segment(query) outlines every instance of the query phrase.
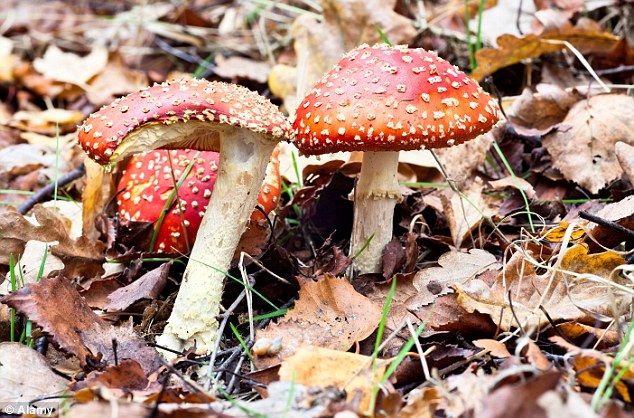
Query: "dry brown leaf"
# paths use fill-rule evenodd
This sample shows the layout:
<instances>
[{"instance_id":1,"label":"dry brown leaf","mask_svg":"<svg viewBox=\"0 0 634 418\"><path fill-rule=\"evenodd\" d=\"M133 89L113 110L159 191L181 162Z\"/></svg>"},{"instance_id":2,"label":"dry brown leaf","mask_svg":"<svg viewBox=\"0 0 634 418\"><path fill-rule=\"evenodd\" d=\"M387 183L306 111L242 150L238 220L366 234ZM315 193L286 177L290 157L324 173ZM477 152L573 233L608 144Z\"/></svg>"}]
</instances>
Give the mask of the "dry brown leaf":
<instances>
[{"instance_id":1,"label":"dry brown leaf","mask_svg":"<svg viewBox=\"0 0 634 418\"><path fill-rule=\"evenodd\" d=\"M549 372L547 373L539 374L515 385L507 384L493 391L486 397L481 405L476 411L474 418L501 418L522 417L545 418L549 416L544 409L537 401L545 392L556 388L561 376L559 372Z\"/></svg>"},{"instance_id":2,"label":"dry brown leaf","mask_svg":"<svg viewBox=\"0 0 634 418\"><path fill-rule=\"evenodd\" d=\"M536 195L535 191L532 185L527 181L522 178L516 177L507 176L498 180L489 181L488 183L493 190L497 190L509 188L521 190L523 191L528 199L534 199Z\"/></svg>"},{"instance_id":3,"label":"dry brown leaf","mask_svg":"<svg viewBox=\"0 0 634 418\"><path fill-rule=\"evenodd\" d=\"M417 272L413 281L413 285L417 291L416 301L422 305L426 305L431 303L440 296L453 292L452 286L456 284L462 284L482 273L488 270L498 269L502 266L493 255L486 251L478 249L472 249L467 252L452 251L442 254L438 260L439 267L432 267L421 270Z\"/></svg>"},{"instance_id":4,"label":"dry brown leaf","mask_svg":"<svg viewBox=\"0 0 634 418\"><path fill-rule=\"evenodd\" d=\"M323 18L321 22L307 14L298 17L292 25L292 32L295 40L294 47L297 58L297 67L293 68L285 65L273 67L269 80L269 85L272 92L283 99L288 112L292 115L301 97L297 97L298 81L303 81L299 87L302 96L334 65L339 61L345 52L363 43L371 44L382 41L380 35L374 26L376 24L393 43L406 43L415 37L416 32L410 20L394 11L396 0L322 0Z\"/></svg>"},{"instance_id":5,"label":"dry brown leaf","mask_svg":"<svg viewBox=\"0 0 634 418\"><path fill-rule=\"evenodd\" d=\"M410 310L411 301L416 298L417 291L412 282L415 275L412 274L397 278L395 291L392 296L392 300L386 318L384 335L389 335L392 331L404 325L408 319L415 327L421 322ZM391 290L392 282L376 283L367 294L368 298L378 306L384 305L387 297ZM394 338L394 344L400 346L400 341ZM390 352L390 346L388 346L385 351ZM408 336L410 331L404 331Z\"/></svg>"},{"instance_id":6,"label":"dry brown leaf","mask_svg":"<svg viewBox=\"0 0 634 418\"><path fill-rule=\"evenodd\" d=\"M223 55L217 55L215 59L216 66L214 69L215 74L221 77L231 80L238 78L253 80L259 83L266 83L269 77L271 71L271 67L268 63L260 61L256 61L248 58L237 56L224 57Z\"/></svg>"},{"instance_id":7,"label":"dry brown leaf","mask_svg":"<svg viewBox=\"0 0 634 418\"><path fill-rule=\"evenodd\" d=\"M457 303L457 294L450 294L436 298L433 305L422 306L416 303L416 296L409 300L408 311L416 316L419 321L412 321L414 323L428 319L427 326L434 331L441 331L465 333L471 333L479 335L493 335L496 330L496 326L491 320L489 316L478 312L468 312Z\"/></svg>"},{"instance_id":8,"label":"dry brown leaf","mask_svg":"<svg viewBox=\"0 0 634 418\"><path fill-rule=\"evenodd\" d=\"M13 71L19 59L17 55L12 54L13 46L13 42L11 39L1 36L0 37L0 82L14 82Z\"/></svg>"},{"instance_id":9,"label":"dry brown leaf","mask_svg":"<svg viewBox=\"0 0 634 418\"><path fill-rule=\"evenodd\" d=\"M448 391L441 391L442 396L438 403L438 410L444 411L445 415L449 417L459 417L472 415L474 410L480 406L483 399L485 399L490 389L494 385L495 375L487 375L480 370L476 371L475 368L469 368L461 374L448 376L444 382Z\"/></svg>"},{"instance_id":10,"label":"dry brown leaf","mask_svg":"<svg viewBox=\"0 0 634 418\"><path fill-rule=\"evenodd\" d=\"M14 114L10 123L14 127L24 130L55 136L58 128L62 132L66 132L70 129L74 131L77 125L81 124L84 117L80 112L63 109L54 108L45 110L35 111L19 111Z\"/></svg>"},{"instance_id":11,"label":"dry brown leaf","mask_svg":"<svg viewBox=\"0 0 634 418\"><path fill-rule=\"evenodd\" d=\"M407 404L402 409L399 414L399 418L433 418L441 398L438 388L430 387L421 389L417 388L408 393L407 400Z\"/></svg>"},{"instance_id":12,"label":"dry brown leaf","mask_svg":"<svg viewBox=\"0 0 634 418\"><path fill-rule=\"evenodd\" d=\"M117 289L108 296L109 303L104 309L109 311L124 310L139 300L144 299L153 299L157 298L167 282L169 271L172 263L168 262L155 269L148 272L132 283L124 287Z\"/></svg>"},{"instance_id":13,"label":"dry brown leaf","mask_svg":"<svg viewBox=\"0 0 634 418\"><path fill-rule=\"evenodd\" d=\"M487 158L491 146L495 140L496 129L493 130L470 141L456 146L434 150L445 170L449 179L456 181L458 184L463 185L470 180L474 171L482 167ZM407 157L411 153L406 151L403 155ZM430 151L423 151L429 154ZM434 159L434 168L436 163Z\"/></svg>"},{"instance_id":14,"label":"dry brown leaf","mask_svg":"<svg viewBox=\"0 0 634 418\"><path fill-rule=\"evenodd\" d=\"M519 38L510 34L503 35L497 38L498 48L483 48L476 53L478 67L472 72L471 76L478 81L497 70L530 58L535 58L545 53L558 51L565 48L563 41L567 41L583 53L610 50L618 44L620 38L602 30L597 23L591 24L581 20L575 27L568 25L559 30L546 31L538 35L530 34Z\"/></svg>"},{"instance_id":15,"label":"dry brown leaf","mask_svg":"<svg viewBox=\"0 0 634 418\"><path fill-rule=\"evenodd\" d=\"M620 338L618 332L612 329L601 329L594 326L581 324L576 322L565 322L557 325L558 332L568 340L577 344L576 349L580 349L581 345L591 346L599 350L605 350L611 347L617 346L620 342Z\"/></svg>"},{"instance_id":16,"label":"dry brown leaf","mask_svg":"<svg viewBox=\"0 0 634 418\"><path fill-rule=\"evenodd\" d=\"M0 248L0 264L8 265L11 253L16 258L22 254L27 241L35 240L49 243L50 253L59 258L65 265L63 272L70 277L93 277L103 272L101 265L105 260L103 254L105 245L101 242L89 243L84 236L76 240L70 238L63 221L50 210L40 205L36 205L33 210L37 224L33 224L26 218L15 212L8 212L0 214L0 234L2 238L2 244Z\"/></svg>"},{"instance_id":17,"label":"dry brown leaf","mask_svg":"<svg viewBox=\"0 0 634 418\"><path fill-rule=\"evenodd\" d=\"M622 169L630 183L634 185L634 146L628 144L620 141L615 144L615 154L620 165Z\"/></svg>"},{"instance_id":18,"label":"dry brown leaf","mask_svg":"<svg viewBox=\"0 0 634 418\"><path fill-rule=\"evenodd\" d=\"M478 340L474 340L473 343L476 347L482 348L488 350L492 356L500 358L508 358L512 356L504 344L499 341L491 339L480 339Z\"/></svg>"},{"instance_id":19,"label":"dry brown leaf","mask_svg":"<svg viewBox=\"0 0 634 418\"><path fill-rule=\"evenodd\" d=\"M135 334L130 326L115 327L105 322L91 310L86 302L68 280L62 276L44 279L37 283L33 283L6 296L0 298L1 302L10 306L42 328L63 351L75 355L84 366L101 362L105 364L115 364L115 351L119 360L129 358L134 359L140 363L146 374L156 369L158 354L156 350L147 346L145 342ZM116 345L112 343L116 339Z\"/></svg>"},{"instance_id":20,"label":"dry brown leaf","mask_svg":"<svg viewBox=\"0 0 634 418\"><path fill-rule=\"evenodd\" d=\"M0 392L0 404L9 403L27 403L36 398L47 396L59 396L66 390L67 381L52 371L45 357L33 349L23 344L4 342L0 344Z\"/></svg>"},{"instance_id":21,"label":"dry brown leaf","mask_svg":"<svg viewBox=\"0 0 634 418\"><path fill-rule=\"evenodd\" d=\"M369 410L373 389L379 384L389 362L382 360L378 360L375 368L371 357L314 346L301 346L294 355L284 360L279 371L280 381L292 381L307 386L318 386L322 387L333 386L346 391L348 401L360 400L358 410L365 413Z\"/></svg>"},{"instance_id":22,"label":"dry brown leaf","mask_svg":"<svg viewBox=\"0 0 634 418\"><path fill-rule=\"evenodd\" d=\"M40 175L50 179L55 178L57 169L57 175L62 175L68 172L70 169L69 163L63 158L58 158L54 149L42 145L18 144L0 150L0 172L4 172L11 176L15 176L32 172L37 170Z\"/></svg>"},{"instance_id":23,"label":"dry brown leaf","mask_svg":"<svg viewBox=\"0 0 634 418\"><path fill-rule=\"evenodd\" d=\"M146 376L144 371L138 362L132 359L123 359L118 364L107 366L101 370L89 373L84 380L72 383L70 389L76 392L87 389L97 394L103 387L108 388L117 398L122 398L133 394L134 399L140 400L145 398L153 392L160 392L161 386L156 380L152 381Z\"/></svg>"},{"instance_id":24,"label":"dry brown leaf","mask_svg":"<svg viewBox=\"0 0 634 418\"><path fill-rule=\"evenodd\" d=\"M496 214L497 208L489 204L483 193L484 185L483 179L479 177L475 177L461 189L462 194L457 193L452 190L443 190L441 196L444 210L451 232L452 239L456 247L460 247L464 240L470 237L471 232L479 225L482 220L483 216L491 216Z\"/></svg>"},{"instance_id":25,"label":"dry brown leaf","mask_svg":"<svg viewBox=\"0 0 634 418\"><path fill-rule=\"evenodd\" d=\"M603 219L614 222L619 225L631 231L634 230L634 195L625 198L618 202L609 203L602 209L594 214ZM591 236L601 244L607 248L611 248L627 238L625 234L610 227L599 225L594 225L588 229Z\"/></svg>"},{"instance_id":26,"label":"dry brown leaf","mask_svg":"<svg viewBox=\"0 0 634 418\"><path fill-rule=\"evenodd\" d=\"M547 358L536 343L532 340L528 340L526 352L525 354L527 361L538 369L544 371L550 369L552 366L552 364Z\"/></svg>"},{"instance_id":27,"label":"dry brown leaf","mask_svg":"<svg viewBox=\"0 0 634 418\"><path fill-rule=\"evenodd\" d=\"M602 379L605 372L605 366L606 362L612 363L612 358L606 356L597 352L583 352L585 353L574 357L572 365L577 374L576 375L577 381L583 386L594 389L598 387ZM619 394L625 402L632 402L627 385L622 380L634 378L634 371L628 369L617 382L614 388Z\"/></svg>"},{"instance_id":28,"label":"dry brown leaf","mask_svg":"<svg viewBox=\"0 0 634 418\"><path fill-rule=\"evenodd\" d=\"M36 70L49 79L58 82L74 84L84 87L89 80L103 70L107 64L108 60L108 53L106 47L96 47L87 55L83 57L73 53L64 52L54 45L50 45L42 57L34 60L33 65Z\"/></svg>"},{"instance_id":29,"label":"dry brown leaf","mask_svg":"<svg viewBox=\"0 0 634 418\"><path fill-rule=\"evenodd\" d=\"M509 121L517 131L525 135L542 135L553 129L558 123L562 122L574 104L578 102L579 97L555 85L542 83L535 86L535 92L529 88L525 88L520 96L515 99L513 103L506 112Z\"/></svg>"},{"instance_id":30,"label":"dry brown leaf","mask_svg":"<svg viewBox=\"0 0 634 418\"><path fill-rule=\"evenodd\" d=\"M475 279L464 285L457 284L458 303L469 312L478 311L490 315L493 321L505 331L517 326L517 320L525 327L537 327L549 323L548 319L540 309L541 305L554 321L565 319L586 322L595 320L592 314L613 314L613 308L620 309L631 301L631 296L618 294L614 289L607 290L609 286L591 280L581 280L573 284L573 277L568 274L537 274L534 266L525 260L522 253L516 252L491 286L481 280ZM579 246L569 249L564 255L561 262L562 268L581 274L590 272L607 279L614 267L625 262L620 256L610 252L588 256L586 248ZM512 297L512 308L508 298Z\"/></svg>"},{"instance_id":31,"label":"dry brown leaf","mask_svg":"<svg viewBox=\"0 0 634 418\"><path fill-rule=\"evenodd\" d=\"M291 310L277 323L272 323L263 330L257 332L256 344L259 339L267 338L274 341L278 337L282 339L282 350L274 357L256 357L256 363L258 367L266 367L277 363L295 353L300 345L307 344L339 350L347 350L357 341L367 338L377 327L381 318L381 308L366 297L356 292L350 283L344 278L338 278L330 275L326 275L315 281L309 281L300 284L299 298L295 304L295 308Z\"/></svg>"},{"instance_id":32,"label":"dry brown leaf","mask_svg":"<svg viewBox=\"0 0 634 418\"><path fill-rule=\"evenodd\" d=\"M570 225L567 221L561 221L558 225L547 230L542 233L543 238L550 242L557 243L562 242ZM585 231L582 227L575 225L572 232L570 236L570 241L575 242L581 240L585 235Z\"/></svg>"},{"instance_id":33,"label":"dry brown leaf","mask_svg":"<svg viewBox=\"0 0 634 418\"><path fill-rule=\"evenodd\" d=\"M601 94L579 102L570 110L563 123L571 128L552 133L543 138L543 144L552 157L553 166L562 172L566 179L573 181L591 192L596 193L612 181L619 178L622 174L622 170L615 156L615 144L618 140L634 146L634 97L621 94Z\"/></svg>"},{"instance_id":34,"label":"dry brown leaf","mask_svg":"<svg viewBox=\"0 0 634 418\"><path fill-rule=\"evenodd\" d=\"M57 257L51 254L50 244L39 241L32 240L27 242L22 256L19 260L19 265L21 281L25 284L35 282L41 277L46 277L51 273L62 270L64 266L63 262ZM5 291L0 291L0 295L9 293L10 281L7 280L0 286L5 287Z\"/></svg>"},{"instance_id":35,"label":"dry brown leaf","mask_svg":"<svg viewBox=\"0 0 634 418\"><path fill-rule=\"evenodd\" d=\"M124 63L121 57L118 53L111 53L107 63L101 71L94 77L90 79L87 89L87 97L94 105L99 106L110 103L114 99L118 97L138 90L148 85L148 81L146 76L143 72L132 69Z\"/></svg>"}]
</instances>

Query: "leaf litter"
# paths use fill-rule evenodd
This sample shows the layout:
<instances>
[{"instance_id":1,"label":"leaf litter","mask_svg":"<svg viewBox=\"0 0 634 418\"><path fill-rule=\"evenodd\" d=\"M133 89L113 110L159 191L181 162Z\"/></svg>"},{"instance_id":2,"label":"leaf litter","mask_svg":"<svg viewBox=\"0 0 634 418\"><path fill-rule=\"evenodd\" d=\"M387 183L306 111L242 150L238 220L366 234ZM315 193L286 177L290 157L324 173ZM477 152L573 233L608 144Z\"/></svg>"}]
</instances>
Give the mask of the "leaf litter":
<instances>
[{"instance_id":1,"label":"leaf litter","mask_svg":"<svg viewBox=\"0 0 634 418\"><path fill-rule=\"evenodd\" d=\"M4 205L0 207L0 267L4 280L0 287L0 372L4 403L70 396L66 416L111 416L115 409L125 416L398 416L403 417L624 416L632 411L631 332L633 220L632 96L626 93L633 83L632 21L622 11L629 3L559 1L511 2L484 2L481 39L485 41L470 69L469 42L476 42L478 2L424 2L333 0L303 2L226 2L140 5L129 3L71 5L61 2L4 2L0 15L7 17L0 40L0 185ZM85 158L74 144L75 126L98 107L152 82L192 75L241 84L270 96L290 116L303 94L350 49L362 43L380 42L382 38L432 50L471 73L502 102L506 118L490 133L463 146L437 152L441 167L427 151L402 154L398 173L404 198L396 207L394 237L383 254L381 274L349 275L354 254L348 254L352 212L351 195L360 166L358 154L301 158L290 145L282 153L286 190L274 215L252 227L239 248L252 258L236 256L230 274L250 284L227 281L222 318L228 321L212 357L183 352L172 362L163 361L152 341L165 325L183 270L184 255L166 256L144 252L152 236L152 224L127 224L116 217L115 186L123 164L107 172L86 160L86 176L62 182ZM59 200L23 211L19 205L57 179L62 185L36 201ZM200 368L212 358L214 369Z\"/></svg>"}]
</instances>

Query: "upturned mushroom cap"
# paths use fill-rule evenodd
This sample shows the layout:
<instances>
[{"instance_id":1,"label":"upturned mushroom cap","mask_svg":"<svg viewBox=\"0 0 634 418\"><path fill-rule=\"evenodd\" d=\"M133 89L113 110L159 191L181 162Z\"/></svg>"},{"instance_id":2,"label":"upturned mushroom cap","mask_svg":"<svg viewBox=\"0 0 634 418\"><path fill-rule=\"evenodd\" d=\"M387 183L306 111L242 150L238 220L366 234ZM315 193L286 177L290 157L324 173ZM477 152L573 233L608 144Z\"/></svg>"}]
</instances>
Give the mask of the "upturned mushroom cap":
<instances>
[{"instance_id":1,"label":"upturned mushroom cap","mask_svg":"<svg viewBox=\"0 0 634 418\"><path fill-rule=\"evenodd\" d=\"M431 52L421 49L410 49L405 46L393 47L383 44L373 46L363 45L351 51L316 84L298 107L293 125L298 138L296 145L302 154L311 155L342 151L394 151L444 147L462 143L490 130L498 120L498 105L475 81L454 66Z\"/></svg>"},{"instance_id":2,"label":"upturned mushroom cap","mask_svg":"<svg viewBox=\"0 0 634 418\"><path fill-rule=\"evenodd\" d=\"M208 150L218 151L216 136L208 130L201 129L200 123L217 123L249 129L275 141L295 139L292 130L286 119L272 103L255 92L239 85L195 79L171 81L152 86L118 99L89 116L79 128L78 138L80 145L89 156L100 164L116 161L143 148L160 148ZM125 145L133 135L139 143L135 145L135 150L124 152ZM142 133L149 125L155 128L151 140ZM160 129L178 122L188 122L176 129Z\"/></svg>"},{"instance_id":3,"label":"upturned mushroom cap","mask_svg":"<svg viewBox=\"0 0 634 418\"><path fill-rule=\"evenodd\" d=\"M174 178L178 180L194 158L194 164L178 191L180 210L175 203L165 215L158 231L155 246L156 252L179 253L187 253L195 241L198 230L212 194L218 170L219 154L211 151L179 150L155 150L132 156L118 184L118 189L122 191L117 198L119 216L125 221L134 221L157 222L174 188ZM279 170L279 147L276 148L271 157L266 176L258 197L258 206L267 214L277 206L281 192L281 182ZM250 220L263 219L265 215L259 210L254 210ZM187 234L187 241L185 237L185 229ZM168 157L172 160L171 166Z\"/></svg>"}]
</instances>

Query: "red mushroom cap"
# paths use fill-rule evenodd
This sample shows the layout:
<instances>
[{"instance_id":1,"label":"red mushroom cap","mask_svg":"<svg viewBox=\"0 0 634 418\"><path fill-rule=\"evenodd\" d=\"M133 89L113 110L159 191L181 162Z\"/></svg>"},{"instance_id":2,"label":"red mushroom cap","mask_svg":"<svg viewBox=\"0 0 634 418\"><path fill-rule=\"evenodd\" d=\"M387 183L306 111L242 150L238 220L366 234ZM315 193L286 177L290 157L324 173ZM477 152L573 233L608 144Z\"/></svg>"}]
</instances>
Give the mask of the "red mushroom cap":
<instances>
[{"instance_id":1,"label":"red mushroom cap","mask_svg":"<svg viewBox=\"0 0 634 418\"><path fill-rule=\"evenodd\" d=\"M173 204L163 219L158 232L155 247L158 252L188 253L187 243L192 246L212 194L216 179L219 157L218 152L186 150L156 150L134 155L131 159L118 184L118 189L124 191L118 195L119 216L125 221L134 221L157 222L164 207L174 188L174 177L177 182L191 161L195 157L194 164L178 191L182 213L182 217L177 205ZM267 214L277 206L281 192L281 183L279 169L279 147L275 147L258 199L258 204ZM256 209L251 216L251 220L264 219L264 214ZM183 225L185 225L188 239L185 239ZM167 158L172 160L171 166ZM172 167L174 171L172 178Z\"/></svg>"},{"instance_id":2,"label":"red mushroom cap","mask_svg":"<svg viewBox=\"0 0 634 418\"><path fill-rule=\"evenodd\" d=\"M79 128L78 138L80 145L91 158L102 164L118 160L117 149L128 135L139 128L151 124L159 124L170 125L177 122L197 121L202 122L215 122L249 129L262 134L272 140L294 140L294 135L287 120L272 103L255 92L239 85L195 79L173 81L157 84L116 100L111 104L90 115ZM163 146L167 148L195 149L209 151L217 151L199 130L195 130L195 123L183 128L175 140Z\"/></svg>"},{"instance_id":3,"label":"red mushroom cap","mask_svg":"<svg viewBox=\"0 0 634 418\"><path fill-rule=\"evenodd\" d=\"M405 46L391 46L380 44L372 46L363 45L351 51L316 84L298 107L293 125L298 140L296 144L302 154L311 155L342 151L384 151L407 150L442 147L462 143L490 130L498 120L498 105L475 81L454 66L431 52L421 49L410 49Z\"/></svg>"}]
</instances>

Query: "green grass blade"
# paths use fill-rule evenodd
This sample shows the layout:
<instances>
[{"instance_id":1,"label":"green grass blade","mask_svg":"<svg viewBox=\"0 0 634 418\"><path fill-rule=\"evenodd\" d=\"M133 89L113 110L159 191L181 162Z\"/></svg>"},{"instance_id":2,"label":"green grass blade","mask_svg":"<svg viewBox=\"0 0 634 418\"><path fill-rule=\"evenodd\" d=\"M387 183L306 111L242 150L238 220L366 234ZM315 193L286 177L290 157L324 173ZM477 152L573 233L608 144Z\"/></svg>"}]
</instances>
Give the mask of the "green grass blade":
<instances>
[{"instance_id":1,"label":"green grass blade","mask_svg":"<svg viewBox=\"0 0 634 418\"><path fill-rule=\"evenodd\" d=\"M247 345L240 334L239 333L237 329L233 324L234 323L229 323L229 325L234 335L238 340L240 344L243 348L251 363L255 369L256 371L257 369L254 359L253 358Z\"/></svg>"}]
</instances>

